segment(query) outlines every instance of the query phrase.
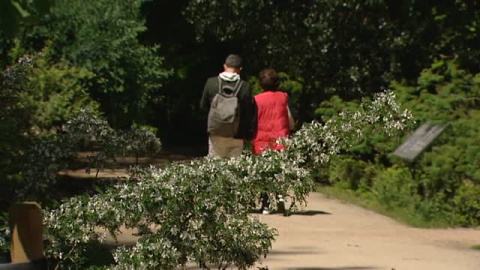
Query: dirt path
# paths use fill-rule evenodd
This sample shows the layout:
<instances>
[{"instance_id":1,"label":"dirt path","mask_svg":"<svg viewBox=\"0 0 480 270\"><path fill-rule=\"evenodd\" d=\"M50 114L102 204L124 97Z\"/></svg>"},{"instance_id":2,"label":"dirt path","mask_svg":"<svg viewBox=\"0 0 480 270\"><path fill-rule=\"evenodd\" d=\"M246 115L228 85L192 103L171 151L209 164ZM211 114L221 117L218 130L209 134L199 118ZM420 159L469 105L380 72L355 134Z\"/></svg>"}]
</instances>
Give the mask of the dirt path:
<instances>
[{"instance_id":1,"label":"dirt path","mask_svg":"<svg viewBox=\"0 0 480 270\"><path fill-rule=\"evenodd\" d=\"M279 235L274 243L271 251L259 267L266 267L270 270L421 270L480 270L480 251L471 249L471 245L480 244L480 229L420 229L408 227L389 218L351 204L347 204L335 199L330 199L319 193L312 193L308 200L308 205L303 212L297 213L287 217L279 214L265 215L258 215L260 219L278 230ZM132 231L126 231L118 237L120 242L126 244L133 244L135 240L131 235ZM192 270L199 269L192 265L187 269Z\"/></svg>"},{"instance_id":2,"label":"dirt path","mask_svg":"<svg viewBox=\"0 0 480 270\"><path fill-rule=\"evenodd\" d=\"M410 228L389 218L350 204L327 198L319 193L312 193L309 198L309 203L303 214L298 214L287 217L279 215L262 215L261 220L278 229L279 235L270 253L263 263L269 270L286 269L321 270L365 270L369 269L404 270L471 270L480 269L480 251L471 250L470 246L480 243L480 229L424 229Z\"/></svg>"}]
</instances>

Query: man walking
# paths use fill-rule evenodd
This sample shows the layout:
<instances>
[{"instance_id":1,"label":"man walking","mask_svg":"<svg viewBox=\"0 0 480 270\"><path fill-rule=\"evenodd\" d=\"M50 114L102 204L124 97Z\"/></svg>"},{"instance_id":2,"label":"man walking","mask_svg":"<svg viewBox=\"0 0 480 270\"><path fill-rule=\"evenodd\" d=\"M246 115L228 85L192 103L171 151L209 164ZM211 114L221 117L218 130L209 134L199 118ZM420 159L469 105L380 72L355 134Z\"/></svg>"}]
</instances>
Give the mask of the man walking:
<instances>
[{"instance_id":1,"label":"man walking","mask_svg":"<svg viewBox=\"0 0 480 270\"><path fill-rule=\"evenodd\" d=\"M248 140L252 138L254 125L253 126L255 108L250 87L248 83L240 78L240 73L242 69L242 57L231 53L226 59L224 65L224 71L217 76L209 78L205 85L200 105L202 109L209 110L208 122L209 144L208 156L218 156L216 157L228 158L241 155L244 145L244 140Z\"/></svg>"}]
</instances>

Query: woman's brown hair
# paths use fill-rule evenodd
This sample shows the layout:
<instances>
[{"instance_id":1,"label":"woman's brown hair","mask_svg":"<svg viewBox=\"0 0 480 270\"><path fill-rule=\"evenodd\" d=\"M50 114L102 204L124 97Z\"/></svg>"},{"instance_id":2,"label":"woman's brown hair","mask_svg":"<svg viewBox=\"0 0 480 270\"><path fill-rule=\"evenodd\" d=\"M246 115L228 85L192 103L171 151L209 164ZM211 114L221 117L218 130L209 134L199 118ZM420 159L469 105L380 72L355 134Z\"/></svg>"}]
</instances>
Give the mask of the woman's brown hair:
<instances>
[{"instance_id":1,"label":"woman's brown hair","mask_svg":"<svg viewBox=\"0 0 480 270\"><path fill-rule=\"evenodd\" d=\"M261 87L265 90L270 90L268 91L277 90L280 84L280 80L277 73L274 69L270 68L267 68L262 70L259 74L259 80Z\"/></svg>"}]
</instances>

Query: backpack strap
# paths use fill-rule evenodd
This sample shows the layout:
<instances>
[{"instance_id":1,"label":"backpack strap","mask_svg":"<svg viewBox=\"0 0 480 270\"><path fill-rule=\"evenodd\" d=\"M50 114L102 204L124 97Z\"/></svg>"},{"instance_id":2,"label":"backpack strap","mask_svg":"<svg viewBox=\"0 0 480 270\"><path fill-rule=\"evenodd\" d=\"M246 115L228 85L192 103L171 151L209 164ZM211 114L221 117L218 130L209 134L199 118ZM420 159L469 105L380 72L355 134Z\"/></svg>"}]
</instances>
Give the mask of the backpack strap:
<instances>
[{"instance_id":1,"label":"backpack strap","mask_svg":"<svg viewBox=\"0 0 480 270\"><path fill-rule=\"evenodd\" d=\"M216 77L218 78L218 86L219 88L218 93L222 93L222 86L221 88L222 82L222 78L221 80L220 76Z\"/></svg>"},{"instance_id":2,"label":"backpack strap","mask_svg":"<svg viewBox=\"0 0 480 270\"><path fill-rule=\"evenodd\" d=\"M235 87L235 89L234 96L238 96L237 95L240 90L243 83L243 82L240 78Z\"/></svg>"},{"instance_id":3,"label":"backpack strap","mask_svg":"<svg viewBox=\"0 0 480 270\"><path fill-rule=\"evenodd\" d=\"M239 79L236 83L233 89L233 96L237 96L238 93L241 88L242 84L243 84L243 80ZM217 92L221 94L223 89L222 86L222 84L223 80L218 75L218 81L219 89L220 90Z\"/></svg>"}]
</instances>

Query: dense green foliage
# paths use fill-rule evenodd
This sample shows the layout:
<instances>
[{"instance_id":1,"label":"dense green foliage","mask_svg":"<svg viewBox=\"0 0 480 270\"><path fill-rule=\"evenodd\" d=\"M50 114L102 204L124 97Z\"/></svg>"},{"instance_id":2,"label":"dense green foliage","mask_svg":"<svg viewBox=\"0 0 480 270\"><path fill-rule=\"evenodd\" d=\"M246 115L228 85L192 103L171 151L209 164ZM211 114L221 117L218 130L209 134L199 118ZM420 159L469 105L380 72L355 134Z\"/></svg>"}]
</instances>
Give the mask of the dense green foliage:
<instances>
[{"instance_id":1,"label":"dense green foliage","mask_svg":"<svg viewBox=\"0 0 480 270\"><path fill-rule=\"evenodd\" d=\"M309 116L312 110L322 101L332 95L337 95L347 100L373 94L386 88L392 79L403 79L414 80L419 72L427 66L432 57L440 54L457 57L464 67L478 71L478 67L480 35L478 35L479 7L477 2L453 1L390 1L386 0L370 1L337 1L323 0L295 1L291 0L279 1L266 0L244 1L234 1L215 0L211 1L189 1L187 15L196 30L199 38L207 38L212 35L220 40L233 40L243 45L243 51L249 61L257 69L267 66L272 66L282 71L304 78L306 91L302 95L301 112L302 120Z\"/></svg>"},{"instance_id":2,"label":"dense green foliage","mask_svg":"<svg viewBox=\"0 0 480 270\"><path fill-rule=\"evenodd\" d=\"M102 110L114 127L129 127L133 122L144 123L143 112L152 100L160 100L159 88L169 73L162 65L162 58L158 55L156 46L143 46L137 38L145 30L144 21L141 16L140 11L143 0L133 0L114 2L109 0L93 1L67 1L57 0L52 7L49 16L40 21L39 26L29 33L23 41L23 45L34 50L48 40L52 49L51 54L54 59L65 58L76 66L84 68L94 75L88 80L88 90L90 95L100 103Z\"/></svg>"},{"instance_id":3,"label":"dense green foliage","mask_svg":"<svg viewBox=\"0 0 480 270\"><path fill-rule=\"evenodd\" d=\"M46 188L25 188L26 184L34 187L39 178L55 178L56 171L63 166L48 169L49 156L52 160L60 159L60 152L65 151L70 147L54 146L55 140L51 141L51 136L56 133L67 120L84 108L94 110L99 106L87 93L83 83L92 74L84 69L72 67L64 60L52 63L50 57L38 55L20 57L17 64L9 67L0 74L1 98L2 112L0 116L1 121L0 128L0 151L2 155L0 159L0 183L2 183L2 204L7 204L15 198L16 191L21 186L30 191L32 198L44 192ZM40 173L40 171L54 170L46 174ZM62 150L49 152L53 147ZM34 165L39 170L32 170ZM37 157L32 159L32 155Z\"/></svg>"},{"instance_id":4,"label":"dense green foliage","mask_svg":"<svg viewBox=\"0 0 480 270\"><path fill-rule=\"evenodd\" d=\"M26 27L30 27L35 24L37 20L48 13L51 4L49 0L7 0L0 2L0 33L8 37L14 37L22 34L22 32Z\"/></svg>"},{"instance_id":5,"label":"dense green foliage","mask_svg":"<svg viewBox=\"0 0 480 270\"><path fill-rule=\"evenodd\" d=\"M31 65L30 59L22 59L22 61L17 65L3 71L0 75L0 104L2 108L0 112L0 152L1 156L0 163L0 180L7 188L2 189L2 200L10 191L8 186L9 182L13 180L14 174L18 173L17 161L15 159L25 143L27 143L28 138L19 135L28 131L29 125L28 125L30 117L19 105L20 101L19 96L23 91L22 86L25 85L25 78L27 71L24 69L29 69Z\"/></svg>"},{"instance_id":6,"label":"dense green foliage","mask_svg":"<svg viewBox=\"0 0 480 270\"><path fill-rule=\"evenodd\" d=\"M26 91L19 96L21 105L32 117L30 125L31 127L42 131L57 127L80 112L81 109L98 110L98 103L93 100L88 93L85 84L94 74L83 68L79 68L72 66L64 59L54 62L48 57L37 57L33 67L27 79ZM43 54L48 54L48 51L44 51Z\"/></svg>"},{"instance_id":7,"label":"dense green foliage","mask_svg":"<svg viewBox=\"0 0 480 270\"><path fill-rule=\"evenodd\" d=\"M433 146L411 164L401 161L390 155L402 141L396 140L385 140L384 136L377 135L364 138L363 143L356 146L352 155L339 156L331 164L325 177L340 187L353 190L381 203L387 208L396 209L403 208L424 220L439 224L470 226L480 225L480 155L479 124L480 85L479 74L471 74L460 68L454 60L438 60L428 69L423 70L415 85L394 82L392 86L403 106L411 111L417 121L417 126L428 121L439 124L448 124L446 131L435 141ZM328 112L342 107L342 101L334 98L329 102L325 102L320 112ZM344 107L355 106L350 103L343 103Z\"/></svg>"},{"instance_id":8,"label":"dense green foliage","mask_svg":"<svg viewBox=\"0 0 480 270\"><path fill-rule=\"evenodd\" d=\"M466 71L478 73L480 45L478 3L461 1L327 1L257 0L253 1L123 0L114 4L109 0L86 2L82 1L11 1L6 2L17 2L34 20L17 30L23 48L39 51L48 41L53 42L52 51L55 59L63 58L78 68L84 68L93 74L87 86L88 93L97 102L111 124L116 127L127 127L134 122L156 126L165 141L184 144L204 142L207 133L203 130L205 118L197 106L205 79L218 73L226 55L233 52L243 54L246 64L243 74L246 79L253 77L264 67L271 66L305 83L293 105L298 109L298 118L302 123L318 116L312 113L322 102L335 95L347 100L371 95L386 88L392 80L414 82L421 70L427 67L433 58L440 55L456 58ZM9 39L2 39L0 51L2 60L13 44ZM37 3L44 2L50 5L36 7Z\"/></svg>"},{"instance_id":9,"label":"dense green foliage","mask_svg":"<svg viewBox=\"0 0 480 270\"><path fill-rule=\"evenodd\" d=\"M230 264L245 268L257 261L273 241L274 231L247 216L251 201L260 191L294 196L300 203L313 188L312 176L382 205L388 210L399 209L431 222L450 225L477 226L480 222L480 113L480 17L478 1L310 0L199 1L195 0L1 0L0 5L0 193L0 231L6 228L2 211L13 201L27 198L50 202L58 198L54 191L58 170L70 167L82 145L92 146L96 151L88 157L88 170L105 168L119 156L154 155L160 150L160 144L153 131L175 143L205 145L205 116L197 106L206 77L218 75L227 53L240 53L246 61L242 76L250 82L255 94L261 91L256 75L263 68L272 67L278 70L283 83L281 89L289 93L291 107L300 124L315 118L321 121L307 124L286 142L288 151L225 161L204 159L188 164L177 163L164 170L132 170L133 180L99 195L75 197L47 214L50 256L66 266L81 268L89 263L84 261L86 248L99 239L96 226L115 232L123 225L140 228L142 238L135 247L116 250L115 257L118 268L140 267L146 261L150 268L172 268L190 261L204 267L207 262ZM412 164L389 155L408 136L390 136L407 125L411 131L427 120L449 126L433 145ZM394 103L395 94L402 105L413 113L417 124L409 124L410 115ZM388 87L394 91L374 96ZM154 224L165 224L156 230L150 230ZM164 256L165 261L150 260L157 256ZM76 222L79 216L86 222Z\"/></svg>"},{"instance_id":10,"label":"dense green foliage","mask_svg":"<svg viewBox=\"0 0 480 270\"><path fill-rule=\"evenodd\" d=\"M0 115L0 183L2 187L0 201L0 228L4 229L3 211L15 200L35 199L41 202L51 202L63 192L56 190L55 184L59 171L68 167L75 158L81 142L86 138L73 139L73 133L63 129L61 125L84 109L106 115L116 127L129 128L135 121L136 127L129 131L113 131L105 121L96 123L105 126L102 134L92 139L101 150L89 157L89 167L100 169L118 155L135 155L156 154L159 149L158 140L153 133L140 127L144 122L143 112L152 101L162 98L158 93L161 83L169 73L162 66L162 59L158 54L156 46L143 46L137 37L146 29L140 11L143 1L124 1L120 3L108 1L47 1L13 0L1 2L0 35L0 104L2 108ZM102 140L102 136L108 136L108 140Z\"/></svg>"},{"instance_id":11,"label":"dense green foliage","mask_svg":"<svg viewBox=\"0 0 480 270\"><path fill-rule=\"evenodd\" d=\"M1 12L10 16L2 16L0 31L2 37L1 50L0 99L2 110L0 117L0 182L3 186L1 199L2 209L11 201L14 189L27 179L25 171L29 163L29 154L40 142L61 132L61 126L74 115L78 114L81 109L87 109L106 116L114 127L128 128L133 124L140 127L145 121L144 116L149 104L162 98L159 92L161 84L169 72L162 67L162 58L158 55L157 46L143 46L137 37L146 29L140 11L143 1L125 1L115 4L110 1L93 1L89 4L82 1L2 1L5 8ZM138 155L149 152L149 145L129 145L131 155ZM143 136L141 129L136 129L136 136ZM45 174L48 179L53 178Z\"/></svg>"}]
</instances>

